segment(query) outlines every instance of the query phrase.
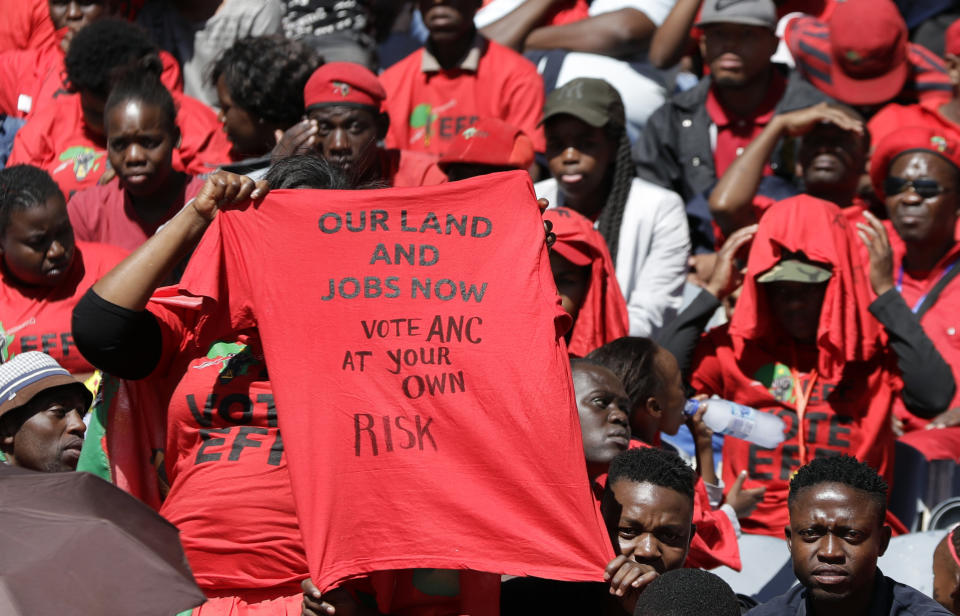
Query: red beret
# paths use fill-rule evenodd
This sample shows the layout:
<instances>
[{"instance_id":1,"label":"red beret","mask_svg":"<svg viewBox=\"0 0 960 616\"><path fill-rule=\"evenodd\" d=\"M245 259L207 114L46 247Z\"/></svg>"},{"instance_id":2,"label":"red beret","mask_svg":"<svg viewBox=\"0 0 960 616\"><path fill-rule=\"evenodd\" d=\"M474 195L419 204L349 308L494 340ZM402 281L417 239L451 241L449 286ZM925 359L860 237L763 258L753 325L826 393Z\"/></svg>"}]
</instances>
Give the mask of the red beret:
<instances>
[{"instance_id":1,"label":"red beret","mask_svg":"<svg viewBox=\"0 0 960 616\"><path fill-rule=\"evenodd\" d=\"M945 54L960 56L960 20L955 20L945 32Z\"/></svg>"},{"instance_id":2,"label":"red beret","mask_svg":"<svg viewBox=\"0 0 960 616\"><path fill-rule=\"evenodd\" d=\"M311 75L304 89L304 101L307 111L316 106L335 105L348 105L374 107L378 112L387 94L375 74L362 65L346 62L335 62L323 65Z\"/></svg>"},{"instance_id":3,"label":"red beret","mask_svg":"<svg viewBox=\"0 0 960 616\"><path fill-rule=\"evenodd\" d=\"M880 198L884 198L883 185L891 164L901 154L918 151L930 152L943 158L960 170L960 142L954 134L928 127L915 126L899 129L882 139L876 146L870 164L870 175L872 184L876 193Z\"/></svg>"},{"instance_id":4,"label":"red beret","mask_svg":"<svg viewBox=\"0 0 960 616\"><path fill-rule=\"evenodd\" d=\"M520 129L495 118L481 118L472 126L466 129L452 140L446 152L438 161L438 165L443 169L448 165L453 163L478 164L502 167L510 167L525 170L532 165L534 158L534 150L532 142Z\"/></svg>"}]
</instances>

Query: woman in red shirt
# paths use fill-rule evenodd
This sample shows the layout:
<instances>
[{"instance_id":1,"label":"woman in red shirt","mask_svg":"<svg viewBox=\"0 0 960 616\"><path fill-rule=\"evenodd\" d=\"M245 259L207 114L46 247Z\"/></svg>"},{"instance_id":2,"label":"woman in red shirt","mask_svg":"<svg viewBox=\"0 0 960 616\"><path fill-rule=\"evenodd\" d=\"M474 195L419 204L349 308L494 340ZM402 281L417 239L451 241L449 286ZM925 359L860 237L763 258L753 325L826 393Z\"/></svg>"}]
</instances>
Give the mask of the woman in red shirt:
<instances>
[{"instance_id":1,"label":"woman in red shirt","mask_svg":"<svg viewBox=\"0 0 960 616\"><path fill-rule=\"evenodd\" d=\"M94 282L123 259L127 253L117 248L75 241L62 193L46 172L28 165L19 165L0 170L0 257L2 261L0 293L0 341L3 359L25 351L42 351L50 355L69 371L83 378L95 369L79 352L73 341L70 328L71 313L78 300Z\"/></svg>"},{"instance_id":2,"label":"woman in red shirt","mask_svg":"<svg viewBox=\"0 0 960 616\"><path fill-rule=\"evenodd\" d=\"M201 179L179 170L174 160L180 158L175 148L182 134L176 123L176 108L172 97L153 71L130 71L117 82L106 102L104 112L108 160L117 177L108 183L83 190L74 195L68 204L68 212L78 239L99 242L134 250L151 236L199 192L203 184Z\"/></svg>"}]
</instances>

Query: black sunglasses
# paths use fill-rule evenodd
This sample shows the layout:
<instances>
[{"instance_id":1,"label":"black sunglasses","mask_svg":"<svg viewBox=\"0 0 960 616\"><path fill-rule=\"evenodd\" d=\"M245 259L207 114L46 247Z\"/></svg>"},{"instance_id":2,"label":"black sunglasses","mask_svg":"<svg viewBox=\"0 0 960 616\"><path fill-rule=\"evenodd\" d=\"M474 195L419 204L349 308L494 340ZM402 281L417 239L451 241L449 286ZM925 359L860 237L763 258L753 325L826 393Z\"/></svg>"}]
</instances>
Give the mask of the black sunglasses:
<instances>
[{"instance_id":1,"label":"black sunglasses","mask_svg":"<svg viewBox=\"0 0 960 616\"><path fill-rule=\"evenodd\" d=\"M888 176L884 182L884 190L887 196L899 194L911 188L923 199L928 199L939 195L948 190L935 180L927 179L922 179L908 180L902 177Z\"/></svg>"}]
</instances>

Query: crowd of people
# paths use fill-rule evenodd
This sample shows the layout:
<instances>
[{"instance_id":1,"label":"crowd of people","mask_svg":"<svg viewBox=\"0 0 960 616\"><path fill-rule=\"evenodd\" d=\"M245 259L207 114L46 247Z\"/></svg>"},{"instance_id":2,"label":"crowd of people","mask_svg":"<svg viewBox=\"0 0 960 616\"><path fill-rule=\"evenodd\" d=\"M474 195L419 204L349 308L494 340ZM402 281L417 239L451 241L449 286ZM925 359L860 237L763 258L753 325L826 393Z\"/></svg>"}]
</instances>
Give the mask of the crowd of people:
<instances>
[{"instance_id":1,"label":"crowd of people","mask_svg":"<svg viewBox=\"0 0 960 616\"><path fill-rule=\"evenodd\" d=\"M0 439L0 478L13 466L44 472L91 471L127 490L176 526L194 578L208 599L193 615L318 614L470 615L560 613L690 616L703 614L960 615L960 530L951 529L920 568L933 570L932 598L885 575L876 566L892 537L921 529L888 509L900 450L960 470L960 179L960 11L951 3L868 0L0 0ZM351 494L334 493L339 518L416 520L428 527L443 504L422 496L473 490L499 500L477 504L476 519L505 517L555 535L555 545L517 546L520 563L498 564L479 551L498 537L435 548L451 554L420 554L401 538L384 547L385 561L410 565L380 569L349 552L328 571L317 571L337 532L311 515L334 470L311 466L289 384L290 358L276 362L277 322L323 312L309 303L361 299L390 315L401 300L397 278L332 278L343 267L298 251L303 208L322 217L311 233L355 241L398 230L485 240L515 210L516 233L498 243L401 245L376 251L368 266L411 264L428 273L442 255L464 271L478 262L532 295L519 298L447 279L420 288L423 299L497 309L430 335L444 342L419 363L451 366L452 339L478 346L469 324L485 322L485 343L447 383L416 377L420 390L349 392L354 399L388 400L382 418L321 405L312 412L350 417L348 450L317 440L327 461L412 450L441 452L434 387L465 391L463 371L483 372L481 391L464 396L457 431L478 430L479 464L446 458L355 468L359 491L419 465L448 464L477 485L431 485L362 513L351 508ZM799 585L762 605L708 571L743 566L740 539L747 534L784 538ZM775 447L713 432L704 417L718 398L776 417L783 429ZM496 511L492 504L525 502L504 463L523 476L571 510ZM306 290L265 265L274 255L242 255L244 243L284 251L321 286ZM347 323L287 333L313 358ZM417 335L415 318L362 323L368 339ZM298 385L302 394L351 386L338 371ZM544 565L538 555L571 546L590 563ZM336 358L337 369L364 371L364 350ZM272 207L290 209L259 231L245 227ZM551 438L522 444L509 434L535 428ZM396 350L394 375L418 362ZM527 404L570 407L501 410L500 403ZM585 527L576 538L562 536L573 520ZM511 426L514 417L551 425ZM413 222L421 203L430 215Z\"/></svg>"}]
</instances>

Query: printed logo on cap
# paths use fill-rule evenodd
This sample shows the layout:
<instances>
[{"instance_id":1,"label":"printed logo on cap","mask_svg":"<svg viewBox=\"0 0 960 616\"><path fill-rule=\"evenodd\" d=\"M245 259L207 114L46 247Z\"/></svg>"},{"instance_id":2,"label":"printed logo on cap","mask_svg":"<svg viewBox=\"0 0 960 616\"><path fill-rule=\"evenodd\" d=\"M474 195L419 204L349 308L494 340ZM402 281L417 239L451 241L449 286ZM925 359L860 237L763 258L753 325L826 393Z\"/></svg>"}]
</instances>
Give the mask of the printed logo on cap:
<instances>
[{"instance_id":1,"label":"printed logo on cap","mask_svg":"<svg viewBox=\"0 0 960 616\"><path fill-rule=\"evenodd\" d=\"M863 58L857 51L853 50L849 50L845 52L845 58L852 63L857 64L861 62Z\"/></svg>"},{"instance_id":2,"label":"printed logo on cap","mask_svg":"<svg viewBox=\"0 0 960 616\"><path fill-rule=\"evenodd\" d=\"M333 92L340 95L342 97L346 98L349 94L351 90L350 85L346 83L337 81L333 81Z\"/></svg>"},{"instance_id":3,"label":"printed logo on cap","mask_svg":"<svg viewBox=\"0 0 960 616\"><path fill-rule=\"evenodd\" d=\"M939 152L942 153L946 151L948 144L945 138L941 136L934 136L930 138L931 145Z\"/></svg>"}]
</instances>

